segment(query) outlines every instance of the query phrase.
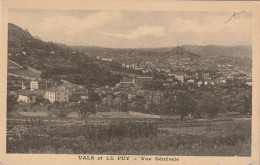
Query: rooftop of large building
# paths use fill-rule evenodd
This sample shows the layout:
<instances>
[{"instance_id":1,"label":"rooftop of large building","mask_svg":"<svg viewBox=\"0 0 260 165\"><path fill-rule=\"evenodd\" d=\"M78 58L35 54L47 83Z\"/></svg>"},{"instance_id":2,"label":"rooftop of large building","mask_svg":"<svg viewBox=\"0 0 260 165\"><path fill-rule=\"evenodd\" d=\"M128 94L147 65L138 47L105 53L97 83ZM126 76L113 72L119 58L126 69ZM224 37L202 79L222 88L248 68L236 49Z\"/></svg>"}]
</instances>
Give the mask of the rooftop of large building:
<instances>
[{"instance_id":1,"label":"rooftop of large building","mask_svg":"<svg viewBox=\"0 0 260 165\"><path fill-rule=\"evenodd\" d=\"M54 92L58 92L67 91L65 87L53 87L48 89L45 91Z\"/></svg>"},{"instance_id":2,"label":"rooftop of large building","mask_svg":"<svg viewBox=\"0 0 260 165\"><path fill-rule=\"evenodd\" d=\"M19 89L21 90L16 91L16 94L19 95L27 96L32 95L41 95L37 92L34 92L34 91Z\"/></svg>"}]
</instances>

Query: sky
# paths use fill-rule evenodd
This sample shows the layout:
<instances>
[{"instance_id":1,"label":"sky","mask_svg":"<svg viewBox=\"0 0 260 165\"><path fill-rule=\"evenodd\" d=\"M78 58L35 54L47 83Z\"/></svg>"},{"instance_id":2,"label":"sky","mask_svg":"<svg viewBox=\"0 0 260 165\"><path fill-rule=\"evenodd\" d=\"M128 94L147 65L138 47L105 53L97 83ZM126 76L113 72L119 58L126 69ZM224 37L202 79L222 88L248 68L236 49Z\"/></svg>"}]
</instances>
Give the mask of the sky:
<instances>
[{"instance_id":1,"label":"sky","mask_svg":"<svg viewBox=\"0 0 260 165\"><path fill-rule=\"evenodd\" d=\"M96 46L118 48L145 48L170 47L178 45L209 45L252 45L252 14L246 11L237 17L232 19L229 22L223 23L233 16L234 11L226 12L186 12L164 11L102 11L80 10L28 10L14 9L9 11L8 18L8 22L15 24L28 31L34 36L38 36L45 41L51 41L71 45Z\"/></svg>"}]
</instances>

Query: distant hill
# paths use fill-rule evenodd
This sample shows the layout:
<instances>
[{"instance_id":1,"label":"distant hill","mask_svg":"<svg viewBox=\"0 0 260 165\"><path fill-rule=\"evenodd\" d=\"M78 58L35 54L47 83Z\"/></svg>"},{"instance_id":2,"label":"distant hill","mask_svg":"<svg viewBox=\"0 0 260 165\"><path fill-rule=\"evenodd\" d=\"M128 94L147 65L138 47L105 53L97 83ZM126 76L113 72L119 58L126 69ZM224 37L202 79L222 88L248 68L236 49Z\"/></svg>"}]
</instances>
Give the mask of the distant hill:
<instances>
[{"instance_id":1,"label":"distant hill","mask_svg":"<svg viewBox=\"0 0 260 165\"><path fill-rule=\"evenodd\" d=\"M252 58L252 46L223 46L211 45L205 46L187 45L183 45L182 47L191 52L197 54L205 56L228 56L241 57L245 57Z\"/></svg>"},{"instance_id":2,"label":"distant hill","mask_svg":"<svg viewBox=\"0 0 260 165\"><path fill-rule=\"evenodd\" d=\"M160 55L160 56L172 54L178 47L172 47L150 48L139 48L133 49L135 48L129 49L130 48L123 49L98 47L92 46L94 47L86 46L74 46L75 49L80 50L90 55L91 56L113 56L126 55L124 56L131 55L142 55L140 56L147 55ZM227 56L242 57L246 57L251 58L252 56L252 46L226 46L210 45L206 46L188 45L182 45L178 48L183 50L180 51L183 52L188 52L192 55L197 56L197 57L201 55L204 56ZM178 51L175 51L176 56Z\"/></svg>"},{"instance_id":3,"label":"distant hill","mask_svg":"<svg viewBox=\"0 0 260 165\"><path fill-rule=\"evenodd\" d=\"M26 68L29 66L41 71L41 77L48 79L57 79L57 77L61 78L76 84L89 86L96 85L100 86L109 85L114 85L119 82L122 76L113 74L122 71L120 63L114 61L112 62L97 60L96 56L105 57L116 57L117 60L124 62L136 62L148 60L151 58L156 59L160 56L164 60L173 55L180 57L183 55L191 57L212 56L222 56L243 57L247 57L249 62L252 57L252 46L219 46L211 45L207 46L185 45L178 47L144 48L129 49L124 49L83 46L70 46L63 44L51 42L44 42L37 36L32 36L28 31L9 23L8 26L8 58L13 61Z\"/></svg>"},{"instance_id":4,"label":"distant hill","mask_svg":"<svg viewBox=\"0 0 260 165\"><path fill-rule=\"evenodd\" d=\"M186 54L184 55L195 57L199 57L199 55L196 55L196 54L186 50L185 48L179 47L179 49L183 49L180 51L175 51L173 50L178 49L178 47L153 48L124 48L126 49L118 48L109 48L99 47L79 46L72 47L83 52L90 56L97 57L97 56L104 57L114 57L123 56L134 57L134 56L138 58L138 57L155 58L159 56L164 57L170 57L168 56L173 55L180 56Z\"/></svg>"},{"instance_id":5,"label":"distant hill","mask_svg":"<svg viewBox=\"0 0 260 165\"><path fill-rule=\"evenodd\" d=\"M100 86L109 85L114 85L121 80L121 76L112 74L111 70L121 65L117 64L108 64L104 62L96 60L96 58L89 57L84 53L80 51L74 49L69 46L63 44L59 44L51 42L46 42L42 41L39 37L32 36L28 31L21 28L13 24L8 23L8 59L9 59L24 67L25 68L29 66L39 70L42 72L41 77L48 79L54 79L61 78L76 84L89 86L96 85Z\"/></svg>"}]
</instances>

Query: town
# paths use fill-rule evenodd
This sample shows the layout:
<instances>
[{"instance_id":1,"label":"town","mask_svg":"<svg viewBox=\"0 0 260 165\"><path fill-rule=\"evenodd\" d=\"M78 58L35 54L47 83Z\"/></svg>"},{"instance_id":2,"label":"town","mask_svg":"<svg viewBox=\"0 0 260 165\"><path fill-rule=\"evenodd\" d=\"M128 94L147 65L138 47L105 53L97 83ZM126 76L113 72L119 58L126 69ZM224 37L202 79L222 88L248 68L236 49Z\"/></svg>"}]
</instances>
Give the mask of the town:
<instances>
[{"instance_id":1,"label":"town","mask_svg":"<svg viewBox=\"0 0 260 165\"><path fill-rule=\"evenodd\" d=\"M249 156L251 149L252 84L252 46L194 46L177 44L171 47L159 48L143 48L124 49L81 46L70 46L52 42L45 42L38 36L32 36L27 29L23 29L14 24L8 23L8 34L7 121L7 153L54 153L85 154L162 155L221 155L232 156L236 155ZM159 157L157 161L167 161L166 159Z\"/></svg>"},{"instance_id":2,"label":"town","mask_svg":"<svg viewBox=\"0 0 260 165\"><path fill-rule=\"evenodd\" d=\"M169 112L162 111L168 103L166 101L178 91L185 91L212 92L217 91L222 93L221 97L221 101L225 103L225 99L237 97L238 101L246 97L248 98L252 89L252 78L250 66L243 65L239 65L244 59L222 56L217 56L205 58L198 57L178 46L172 50L171 54L167 60L163 60L159 58L150 58L150 61L140 61L136 63L130 63L126 61L121 61L116 58L106 58L96 57L97 60L107 63L117 63L121 68L120 73L122 78L114 86L108 85L88 88L83 85L74 84L58 77L50 80L42 78L40 71L29 66L25 68L21 66L12 60L8 60L8 95L17 101L17 103L24 105L33 105L38 104L42 106L55 103L65 103L73 105L83 102L95 103L97 107L102 105L102 111L120 111L124 112L128 111L143 112L147 114L140 113L139 115L153 114L158 115L164 115ZM240 110L236 109L235 112L246 113L250 113L250 106L245 110ZM25 107L23 110L28 111ZM233 110L226 110L231 112Z\"/></svg>"}]
</instances>

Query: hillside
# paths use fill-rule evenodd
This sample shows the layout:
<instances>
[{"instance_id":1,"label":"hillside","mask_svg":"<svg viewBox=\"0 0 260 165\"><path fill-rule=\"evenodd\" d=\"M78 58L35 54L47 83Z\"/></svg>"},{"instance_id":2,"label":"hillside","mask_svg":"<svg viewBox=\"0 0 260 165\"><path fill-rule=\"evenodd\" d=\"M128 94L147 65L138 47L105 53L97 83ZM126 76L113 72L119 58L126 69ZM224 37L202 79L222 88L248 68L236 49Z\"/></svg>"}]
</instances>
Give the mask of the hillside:
<instances>
[{"instance_id":1,"label":"hillside","mask_svg":"<svg viewBox=\"0 0 260 165\"><path fill-rule=\"evenodd\" d=\"M132 55L147 56L156 56L158 55L162 56L172 54L178 47L172 47L150 48L145 48L127 49L105 48L101 47L79 46L74 46L75 49L80 50L88 54L93 56L97 56L112 57L122 55L127 56ZM206 46L188 45L183 45L179 47L184 51L182 52L189 52L189 54L194 55L198 57L201 55L204 56L227 56L242 57L246 57L251 58L252 54L252 46L226 46L210 45ZM174 54L176 55L180 55L175 52Z\"/></svg>"},{"instance_id":2,"label":"hillside","mask_svg":"<svg viewBox=\"0 0 260 165\"><path fill-rule=\"evenodd\" d=\"M84 53L80 51L75 50L68 46L55 43L51 42L45 42L39 39L39 37L33 37L28 31L24 30L17 26L13 24L8 24L8 59L12 60L25 68L29 66L42 71L41 78L50 79L54 79L61 78L76 84L89 86L96 85L100 86L109 85L114 85L122 79L119 75L115 75L110 72L116 64L111 65L97 60L95 58L89 57Z\"/></svg>"},{"instance_id":3,"label":"hillside","mask_svg":"<svg viewBox=\"0 0 260 165\"><path fill-rule=\"evenodd\" d=\"M245 57L252 58L252 46L226 46L210 45L206 46L188 45L181 46L190 52L204 56L226 56L241 57Z\"/></svg>"}]
</instances>

